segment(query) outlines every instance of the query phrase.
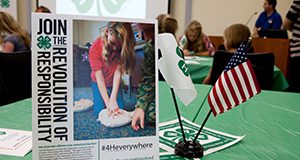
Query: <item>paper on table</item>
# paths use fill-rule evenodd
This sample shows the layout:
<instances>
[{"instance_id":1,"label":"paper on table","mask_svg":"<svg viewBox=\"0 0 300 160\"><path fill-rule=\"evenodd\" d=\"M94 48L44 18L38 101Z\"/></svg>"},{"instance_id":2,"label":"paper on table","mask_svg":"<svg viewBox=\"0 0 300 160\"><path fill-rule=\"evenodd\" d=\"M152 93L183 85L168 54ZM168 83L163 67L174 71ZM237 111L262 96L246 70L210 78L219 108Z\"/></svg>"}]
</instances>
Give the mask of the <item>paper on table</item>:
<instances>
[{"instance_id":1,"label":"paper on table","mask_svg":"<svg viewBox=\"0 0 300 160\"><path fill-rule=\"evenodd\" d=\"M204 127L198 139L200 143L204 148L204 156L218 151L229 147L237 143L242 140L245 136L237 136L229 134L215 130ZM178 124L178 119L174 119L176 120L167 121L169 122L160 123L159 127L160 143L160 148L166 151L165 153L161 153L160 155L164 155L163 157L171 157L175 158L177 156L168 154L169 153L174 153L174 150L175 144L182 140L182 136L181 132L180 127ZM192 141L197 133L200 127L199 125L188 120L183 117L181 117L181 118L186 135L186 139L190 141Z\"/></svg>"},{"instance_id":2,"label":"paper on table","mask_svg":"<svg viewBox=\"0 0 300 160\"><path fill-rule=\"evenodd\" d=\"M201 64L199 61L189 60L185 60L186 64Z\"/></svg>"},{"instance_id":3,"label":"paper on table","mask_svg":"<svg viewBox=\"0 0 300 160\"><path fill-rule=\"evenodd\" d=\"M185 58L184 56L185 60L195 60L204 61L208 61L212 58L208 58L196 56L185 56Z\"/></svg>"},{"instance_id":4,"label":"paper on table","mask_svg":"<svg viewBox=\"0 0 300 160\"><path fill-rule=\"evenodd\" d=\"M27 131L10 129L0 128L0 154L4 155L21 156L25 156L28 152L32 150L32 133L31 131Z\"/></svg>"}]
</instances>

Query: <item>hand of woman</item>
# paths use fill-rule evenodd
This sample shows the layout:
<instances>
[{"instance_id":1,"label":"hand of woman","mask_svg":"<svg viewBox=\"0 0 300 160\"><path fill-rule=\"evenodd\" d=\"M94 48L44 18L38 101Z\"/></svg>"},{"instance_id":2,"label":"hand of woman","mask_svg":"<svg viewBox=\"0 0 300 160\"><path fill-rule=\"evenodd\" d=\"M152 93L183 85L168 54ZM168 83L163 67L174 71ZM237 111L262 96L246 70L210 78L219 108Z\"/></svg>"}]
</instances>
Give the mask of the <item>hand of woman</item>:
<instances>
[{"instance_id":1,"label":"hand of woman","mask_svg":"<svg viewBox=\"0 0 300 160\"><path fill-rule=\"evenodd\" d=\"M114 100L110 100L108 103L107 107L108 111L108 115L111 116L116 116L120 114L119 106L118 105L116 101Z\"/></svg>"}]
</instances>

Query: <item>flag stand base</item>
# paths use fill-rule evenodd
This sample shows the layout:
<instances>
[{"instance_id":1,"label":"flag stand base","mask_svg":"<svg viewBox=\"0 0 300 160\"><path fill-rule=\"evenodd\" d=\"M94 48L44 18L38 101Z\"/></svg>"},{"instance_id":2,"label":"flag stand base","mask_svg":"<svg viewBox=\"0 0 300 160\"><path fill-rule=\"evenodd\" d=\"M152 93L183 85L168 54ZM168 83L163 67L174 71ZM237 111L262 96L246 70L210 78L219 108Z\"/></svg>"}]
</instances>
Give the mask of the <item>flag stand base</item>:
<instances>
[{"instance_id":1,"label":"flag stand base","mask_svg":"<svg viewBox=\"0 0 300 160\"><path fill-rule=\"evenodd\" d=\"M199 158L203 157L204 150L203 146L199 143L197 142L189 141L183 142L185 141L179 141L175 146L175 154L182 157L191 158Z\"/></svg>"}]
</instances>

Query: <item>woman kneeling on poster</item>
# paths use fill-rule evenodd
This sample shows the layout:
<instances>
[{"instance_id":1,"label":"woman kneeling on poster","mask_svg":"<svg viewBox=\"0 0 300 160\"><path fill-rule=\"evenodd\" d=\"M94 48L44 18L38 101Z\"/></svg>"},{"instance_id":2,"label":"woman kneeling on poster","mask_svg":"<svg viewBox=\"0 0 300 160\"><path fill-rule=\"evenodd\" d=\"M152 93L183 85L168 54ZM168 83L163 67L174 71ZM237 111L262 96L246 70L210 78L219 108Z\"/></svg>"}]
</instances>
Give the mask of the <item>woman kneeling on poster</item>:
<instances>
[{"instance_id":1,"label":"woman kneeling on poster","mask_svg":"<svg viewBox=\"0 0 300 160\"><path fill-rule=\"evenodd\" d=\"M98 38L93 44L89 52L89 58L92 71L91 74L92 82L91 86L93 91L94 103L93 109L95 114L98 115L100 111L106 107L110 116L114 116L120 113L119 109L124 107L124 103L122 93L120 86L121 78L122 74L126 72L132 73L135 66L135 54L134 50L135 42L132 28L130 23L114 22L109 22L107 26L107 30L104 35Z\"/></svg>"}]
</instances>

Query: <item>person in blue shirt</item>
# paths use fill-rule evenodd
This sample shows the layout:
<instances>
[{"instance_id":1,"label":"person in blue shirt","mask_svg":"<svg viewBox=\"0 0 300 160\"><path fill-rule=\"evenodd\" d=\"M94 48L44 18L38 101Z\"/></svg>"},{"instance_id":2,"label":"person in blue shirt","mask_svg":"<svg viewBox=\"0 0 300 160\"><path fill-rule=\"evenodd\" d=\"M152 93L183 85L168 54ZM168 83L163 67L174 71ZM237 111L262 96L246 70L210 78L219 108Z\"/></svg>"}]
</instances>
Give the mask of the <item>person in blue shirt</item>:
<instances>
[{"instance_id":1,"label":"person in blue shirt","mask_svg":"<svg viewBox=\"0 0 300 160\"><path fill-rule=\"evenodd\" d=\"M257 33L258 30L275 29L281 29L282 24L282 20L281 16L276 10L277 0L265 0L263 5L264 11L260 14L258 19L257 20L255 24L254 33Z\"/></svg>"}]
</instances>

